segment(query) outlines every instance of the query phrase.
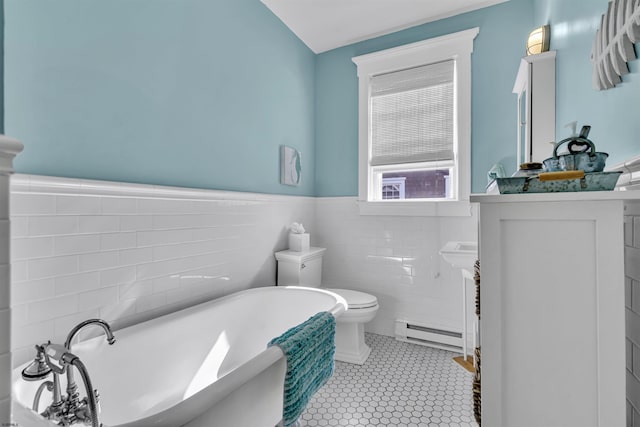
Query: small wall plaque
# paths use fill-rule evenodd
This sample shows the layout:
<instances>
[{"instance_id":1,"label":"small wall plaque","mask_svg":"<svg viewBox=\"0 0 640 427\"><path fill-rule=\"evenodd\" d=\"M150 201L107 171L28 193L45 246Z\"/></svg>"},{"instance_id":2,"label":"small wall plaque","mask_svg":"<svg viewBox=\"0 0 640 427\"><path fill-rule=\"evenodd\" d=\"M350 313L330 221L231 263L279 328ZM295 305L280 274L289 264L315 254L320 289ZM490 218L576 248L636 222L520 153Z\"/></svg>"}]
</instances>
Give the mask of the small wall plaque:
<instances>
[{"instance_id":1,"label":"small wall plaque","mask_svg":"<svg viewBox=\"0 0 640 427\"><path fill-rule=\"evenodd\" d=\"M282 145L281 147L281 178L280 183L286 185L291 185L296 186L300 184L301 174L302 170L301 165L301 153L293 147Z\"/></svg>"}]
</instances>

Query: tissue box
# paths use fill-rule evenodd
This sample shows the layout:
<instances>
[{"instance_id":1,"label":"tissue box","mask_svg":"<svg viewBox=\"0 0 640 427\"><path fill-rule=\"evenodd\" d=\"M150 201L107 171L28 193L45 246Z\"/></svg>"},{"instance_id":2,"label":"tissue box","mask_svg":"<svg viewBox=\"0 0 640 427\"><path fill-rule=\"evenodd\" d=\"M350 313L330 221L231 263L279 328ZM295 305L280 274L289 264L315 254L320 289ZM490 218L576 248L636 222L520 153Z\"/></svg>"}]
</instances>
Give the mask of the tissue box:
<instances>
[{"instance_id":1,"label":"tissue box","mask_svg":"<svg viewBox=\"0 0 640 427\"><path fill-rule=\"evenodd\" d=\"M290 233L289 236L289 249L293 251L301 252L308 251L310 246L310 238L308 233L304 233L300 234Z\"/></svg>"}]
</instances>

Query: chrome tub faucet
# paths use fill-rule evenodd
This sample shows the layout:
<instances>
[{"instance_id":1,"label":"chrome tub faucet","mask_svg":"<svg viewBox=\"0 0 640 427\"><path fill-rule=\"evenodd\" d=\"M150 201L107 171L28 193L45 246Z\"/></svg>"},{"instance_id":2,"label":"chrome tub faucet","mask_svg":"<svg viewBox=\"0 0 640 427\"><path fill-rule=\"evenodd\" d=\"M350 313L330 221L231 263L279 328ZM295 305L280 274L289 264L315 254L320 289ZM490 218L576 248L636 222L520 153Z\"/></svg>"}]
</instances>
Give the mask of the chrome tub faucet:
<instances>
[{"instance_id":1,"label":"chrome tub faucet","mask_svg":"<svg viewBox=\"0 0 640 427\"><path fill-rule=\"evenodd\" d=\"M49 342L35 346L36 354L35 360L22 371L22 378L27 381L36 381L44 379L53 372L53 381L45 381L38 388L34 397L33 410L37 412L41 395L45 388L53 394L53 402L40 414L45 418L57 422L63 426L69 426L78 422L90 424L94 427L101 427L98 418L100 409L98 391L93 388L87 369L81 360L70 351L71 342L77 333L83 328L90 325L97 325L103 328L107 336L107 342L111 345L115 342L115 338L108 323L99 319L90 319L75 326L68 335L64 346ZM73 368L78 369L88 396L80 400L77 386L74 379ZM59 376L66 373L67 377L66 395L61 394Z\"/></svg>"},{"instance_id":2,"label":"chrome tub faucet","mask_svg":"<svg viewBox=\"0 0 640 427\"><path fill-rule=\"evenodd\" d=\"M110 345L114 344L116 340L112 332L110 325L106 321L99 319L90 319L80 323L73 328L69 333L66 339L65 343L65 347L70 350L71 343L76 334L80 332L80 330L87 326L95 325L103 328L105 332L107 337L107 341Z\"/></svg>"}]
</instances>

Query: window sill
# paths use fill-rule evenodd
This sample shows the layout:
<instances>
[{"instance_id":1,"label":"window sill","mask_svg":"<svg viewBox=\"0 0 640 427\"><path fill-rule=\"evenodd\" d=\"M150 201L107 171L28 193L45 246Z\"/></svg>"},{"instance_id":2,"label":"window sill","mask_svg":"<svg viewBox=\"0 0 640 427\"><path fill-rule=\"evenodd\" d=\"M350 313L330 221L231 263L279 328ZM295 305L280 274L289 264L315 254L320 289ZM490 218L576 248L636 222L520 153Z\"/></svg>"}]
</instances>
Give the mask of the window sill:
<instances>
[{"instance_id":1,"label":"window sill","mask_svg":"<svg viewBox=\"0 0 640 427\"><path fill-rule=\"evenodd\" d=\"M359 211L360 215L416 216L439 217L470 217L472 214L471 202L467 201L364 201L358 201Z\"/></svg>"}]
</instances>

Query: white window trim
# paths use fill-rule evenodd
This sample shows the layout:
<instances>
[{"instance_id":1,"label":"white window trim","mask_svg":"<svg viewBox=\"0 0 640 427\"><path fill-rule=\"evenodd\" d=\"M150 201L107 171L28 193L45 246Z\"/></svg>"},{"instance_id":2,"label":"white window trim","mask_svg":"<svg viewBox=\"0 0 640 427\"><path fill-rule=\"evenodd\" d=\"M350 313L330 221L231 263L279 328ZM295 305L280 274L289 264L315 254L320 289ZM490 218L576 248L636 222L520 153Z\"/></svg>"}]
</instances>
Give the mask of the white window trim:
<instances>
[{"instance_id":1,"label":"white window trim","mask_svg":"<svg viewBox=\"0 0 640 427\"><path fill-rule=\"evenodd\" d=\"M469 200L471 181L471 56L473 50L473 42L480 30L474 28L402 46L352 58L357 67L359 82L359 199L360 215L454 216L471 216L471 208ZM418 200L410 201L370 201L373 189L369 178L370 170L370 161L369 84L370 76L442 61L455 58L457 128L453 131L456 138L455 153L457 161L458 177L457 188L453 191L457 196L457 200L430 201Z\"/></svg>"}]
</instances>

